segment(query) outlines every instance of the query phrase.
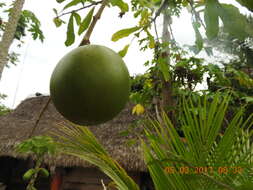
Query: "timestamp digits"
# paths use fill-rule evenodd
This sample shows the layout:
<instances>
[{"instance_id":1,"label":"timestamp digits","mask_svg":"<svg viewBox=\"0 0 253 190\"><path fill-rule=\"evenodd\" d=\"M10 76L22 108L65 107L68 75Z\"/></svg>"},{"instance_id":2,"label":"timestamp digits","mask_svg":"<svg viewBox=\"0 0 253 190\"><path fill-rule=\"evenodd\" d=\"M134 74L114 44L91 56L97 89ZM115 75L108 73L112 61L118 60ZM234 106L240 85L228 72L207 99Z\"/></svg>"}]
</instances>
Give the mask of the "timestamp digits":
<instances>
[{"instance_id":1,"label":"timestamp digits","mask_svg":"<svg viewBox=\"0 0 253 190\"><path fill-rule=\"evenodd\" d=\"M177 167L179 168L173 166L169 166L164 168L164 171L169 174L208 174L212 175L215 172L219 174L238 174L242 173L243 169L242 167L233 166L222 166L218 167L206 166L190 167L186 166Z\"/></svg>"}]
</instances>

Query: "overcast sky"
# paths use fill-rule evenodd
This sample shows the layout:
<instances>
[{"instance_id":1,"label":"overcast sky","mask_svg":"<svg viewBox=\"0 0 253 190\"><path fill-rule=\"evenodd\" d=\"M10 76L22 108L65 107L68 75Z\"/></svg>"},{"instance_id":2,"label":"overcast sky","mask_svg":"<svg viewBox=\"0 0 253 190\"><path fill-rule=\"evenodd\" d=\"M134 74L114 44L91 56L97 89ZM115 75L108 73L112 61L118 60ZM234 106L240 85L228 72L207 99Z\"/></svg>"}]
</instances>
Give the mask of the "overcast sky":
<instances>
[{"instance_id":1,"label":"overcast sky","mask_svg":"<svg viewBox=\"0 0 253 190\"><path fill-rule=\"evenodd\" d=\"M9 96L4 102L6 106L13 108L19 104L23 100L37 92L44 94L49 94L49 83L51 74L58 61L68 52L79 45L82 37L76 39L76 43L70 47L66 48L64 44L66 36L66 25L57 29L52 21L55 15L51 9L59 7L55 0L46 0L42 1L34 0L26 0L25 9L27 9L34 12L41 22L41 27L45 36L45 41L42 43L38 41L33 41L30 37L26 38L24 46L17 50L21 55L19 58L20 62L16 66L12 66L9 68L5 68L0 83L0 93L3 93ZM113 42L110 40L113 33L121 29L134 26L138 21L133 19L130 13L126 14L121 20L118 16L119 10L116 8L106 8L103 15L97 24L91 38L91 43L104 45L111 48L116 51L121 50L132 39L130 38L123 39L117 42ZM147 69L143 65L144 62L152 58L152 51L140 52L136 40L132 44L127 55L124 59L131 75L142 73ZM185 11L183 11L180 19L173 19L173 29L176 40L181 44L194 44L194 32L191 25L191 16ZM83 11L83 15L87 15L87 11ZM161 27L161 22L157 24ZM228 0L224 0L223 2L228 2ZM245 8L241 10L245 12Z\"/></svg>"}]
</instances>

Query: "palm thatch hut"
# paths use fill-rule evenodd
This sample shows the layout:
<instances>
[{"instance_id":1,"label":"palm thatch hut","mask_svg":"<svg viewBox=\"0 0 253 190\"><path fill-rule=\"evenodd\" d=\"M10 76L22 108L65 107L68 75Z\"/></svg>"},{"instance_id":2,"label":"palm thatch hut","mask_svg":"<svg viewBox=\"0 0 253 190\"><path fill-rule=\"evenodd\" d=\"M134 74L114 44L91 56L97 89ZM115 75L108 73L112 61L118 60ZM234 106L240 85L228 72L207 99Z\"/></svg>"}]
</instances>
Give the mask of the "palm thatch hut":
<instances>
[{"instance_id":1,"label":"palm thatch hut","mask_svg":"<svg viewBox=\"0 0 253 190\"><path fill-rule=\"evenodd\" d=\"M49 103L36 128L33 130L34 125L37 119L39 114L45 105L49 98L48 96L41 96L37 97L33 97L25 100L14 110L10 113L0 117L0 190L1 188L1 184L5 184L6 188L10 190L17 189L21 190L26 188L21 175L29 168L31 168L33 161L31 157L24 156L17 154L14 150L14 146L23 140L27 139L32 134L32 136L41 135L47 135L54 128L55 124L63 121L64 119L56 110L53 104ZM132 115L130 106L128 104L125 109L114 119L106 123L96 126L91 126L90 129L93 133L104 146L111 156L119 162L123 168L125 168L134 179L138 183L142 186L142 189L148 189L146 168L141 155L141 151L139 146L128 146L126 142L133 137L132 135L122 136L121 132L126 130L129 126L138 119L137 117ZM55 176L59 178L60 176L62 190L102 190L101 178L105 184L111 182L108 178L96 168L77 158L71 157L64 155L58 155L50 159L44 160L45 167L54 168ZM39 190L50 189L50 179L39 180L40 184L38 186Z\"/></svg>"}]
</instances>

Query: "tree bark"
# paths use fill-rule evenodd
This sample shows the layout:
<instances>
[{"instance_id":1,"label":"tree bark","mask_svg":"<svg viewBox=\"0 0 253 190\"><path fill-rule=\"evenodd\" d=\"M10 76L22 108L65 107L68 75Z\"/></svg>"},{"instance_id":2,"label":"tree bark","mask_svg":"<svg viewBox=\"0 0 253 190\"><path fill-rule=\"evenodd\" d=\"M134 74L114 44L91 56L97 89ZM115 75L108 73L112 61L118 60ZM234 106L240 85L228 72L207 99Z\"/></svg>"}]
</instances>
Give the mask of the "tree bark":
<instances>
[{"instance_id":1,"label":"tree bark","mask_svg":"<svg viewBox=\"0 0 253 190\"><path fill-rule=\"evenodd\" d=\"M173 121L173 111L170 109L172 109L174 105L173 98L173 86L172 76L167 82L163 76L162 79L162 93L161 91L162 100L161 104L162 108L168 115ZM162 39L162 43L170 43L171 39L171 35L168 28L171 23L171 16L164 12L163 15L163 26ZM170 50L168 47L162 54L161 56L165 59L167 64L170 65Z\"/></svg>"},{"instance_id":2,"label":"tree bark","mask_svg":"<svg viewBox=\"0 0 253 190\"><path fill-rule=\"evenodd\" d=\"M13 6L9 15L9 19L7 23L6 22L5 30L3 34L2 38L0 42L0 78L1 80L2 73L5 66L8 62L8 55L9 49L13 41L19 19L22 12L22 10L25 0L16 0L13 4Z\"/></svg>"}]
</instances>

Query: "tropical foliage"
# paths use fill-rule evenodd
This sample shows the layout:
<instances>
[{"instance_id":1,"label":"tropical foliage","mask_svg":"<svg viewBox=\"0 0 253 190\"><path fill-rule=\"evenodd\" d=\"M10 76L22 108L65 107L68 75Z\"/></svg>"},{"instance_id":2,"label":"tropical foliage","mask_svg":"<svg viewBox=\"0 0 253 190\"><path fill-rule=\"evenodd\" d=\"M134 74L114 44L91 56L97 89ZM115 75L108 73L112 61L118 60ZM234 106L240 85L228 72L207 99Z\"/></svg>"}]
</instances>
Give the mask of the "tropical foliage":
<instances>
[{"instance_id":1,"label":"tropical foliage","mask_svg":"<svg viewBox=\"0 0 253 190\"><path fill-rule=\"evenodd\" d=\"M28 32L31 35L34 40L38 39L42 41L43 41L45 37L44 36L42 31L41 30L41 24L40 22L34 13L28 10L23 10L19 19L14 37L14 38L17 42L19 48L24 42L24 37L26 37ZM1 12L0 19L0 37L2 37L2 35L5 30L6 23L6 19L10 13L13 7L9 7L8 4L4 3L0 3L0 14ZM9 63L16 64L18 60L18 55L20 55L13 51L9 53Z\"/></svg>"},{"instance_id":2,"label":"tropical foliage","mask_svg":"<svg viewBox=\"0 0 253 190\"><path fill-rule=\"evenodd\" d=\"M59 149L67 154L76 156L96 166L103 172L112 179L118 189L131 190L139 190L139 188L132 178L128 176L125 170L112 158L108 154L103 147L97 140L95 136L91 133L87 127L79 126L70 124L64 125L60 124L58 133L53 134L60 139L57 143Z\"/></svg>"},{"instance_id":3,"label":"tropical foliage","mask_svg":"<svg viewBox=\"0 0 253 190\"><path fill-rule=\"evenodd\" d=\"M28 154L34 156L36 161L35 166L24 173L23 178L24 180L29 181L28 186L27 184L26 190L36 190L35 183L38 177L42 176L43 177L49 177L49 171L41 166L43 162L44 156L48 155L52 155L56 154L56 147L55 143L51 137L47 136L36 136L19 143L15 148L17 153L23 153Z\"/></svg>"},{"instance_id":4,"label":"tropical foliage","mask_svg":"<svg viewBox=\"0 0 253 190\"><path fill-rule=\"evenodd\" d=\"M252 181L253 177L252 158L253 145L251 141L252 133L250 130L253 121L251 116L245 120L243 118L244 107L240 109L229 122L225 120L225 117L228 106L230 95L221 99L218 93L211 102L206 96L200 98L197 104L193 103L191 99L183 99L181 113L183 116L179 122L183 131L184 139L179 136L175 127L164 112L162 116L158 116L158 120L150 120L144 124L144 130L145 138L141 140L142 147L146 164L155 186L156 190L170 189L181 190L199 189L211 189L215 190L226 189L244 189L253 187ZM122 190L129 189L138 189L137 185L127 176L127 174L107 152L103 148L90 131L86 127L80 126L66 125L68 126L60 126L60 132L54 134L61 139L58 145L62 152L76 156L97 166L114 181L117 188Z\"/></svg>"},{"instance_id":5,"label":"tropical foliage","mask_svg":"<svg viewBox=\"0 0 253 190\"><path fill-rule=\"evenodd\" d=\"M163 113L159 121L150 121L147 128L145 129L145 133L148 138L148 142L143 142L144 156L152 178L157 189L222 189L239 189L246 184L248 184L248 189L252 188L252 154L253 152L251 139L252 133L250 130L253 121L251 115L247 120L243 120L243 115L244 109L242 108L237 112L229 122L224 119L227 111L229 100L229 95L221 99L218 93L210 103L206 96L199 98L198 104L194 104L191 99L188 100L184 99L182 105L182 117L179 122L184 135L184 141L179 135L167 115Z\"/></svg>"}]
</instances>

